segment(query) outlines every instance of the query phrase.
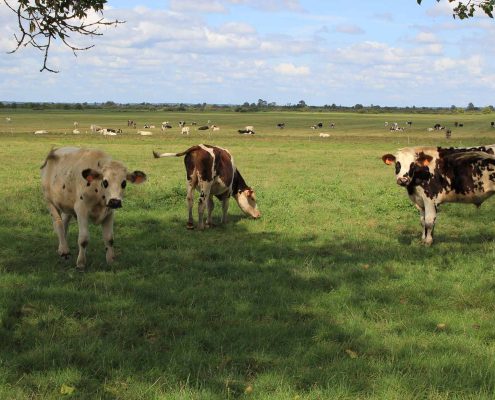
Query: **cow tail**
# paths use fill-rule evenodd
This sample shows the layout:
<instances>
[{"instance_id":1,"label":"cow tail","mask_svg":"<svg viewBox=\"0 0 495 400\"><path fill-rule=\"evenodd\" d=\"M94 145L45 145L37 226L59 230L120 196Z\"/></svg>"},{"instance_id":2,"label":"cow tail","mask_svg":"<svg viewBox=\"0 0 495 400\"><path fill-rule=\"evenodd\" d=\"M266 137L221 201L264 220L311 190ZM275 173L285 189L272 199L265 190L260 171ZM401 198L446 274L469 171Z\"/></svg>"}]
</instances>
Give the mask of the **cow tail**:
<instances>
[{"instance_id":1,"label":"cow tail","mask_svg":"<svg viewBox=\"0 0 495 400\"><path fill-rule=\"evenodd\" d=\"M180 157L185 155L191 152L200 148L199 146L194 146L182 152L178 153L161 153L161 154L155 151L153 151L153 154L154 158L173 157Z\"/></svg>"},{"instance_id":2,"label":"cow tail","mask_svg":"<svg viewBox=\"0 0 495 400\"><path fill-rule=\"evenodd\" d=\"M55 154L55 149L52 149L48 154L43 164L40 168L41 169L42 169L47 165L48 161L57 159L57 156Z\"/></svg>"}]
</instances>

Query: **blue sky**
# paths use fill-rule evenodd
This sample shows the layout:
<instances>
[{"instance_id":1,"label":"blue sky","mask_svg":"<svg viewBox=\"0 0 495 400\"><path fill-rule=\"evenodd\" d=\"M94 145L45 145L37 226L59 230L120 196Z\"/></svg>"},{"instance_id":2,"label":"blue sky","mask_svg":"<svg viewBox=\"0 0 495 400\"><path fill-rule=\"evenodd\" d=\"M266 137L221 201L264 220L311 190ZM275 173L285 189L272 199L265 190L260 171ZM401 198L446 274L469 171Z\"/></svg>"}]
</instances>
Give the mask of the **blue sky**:
<instances>
[{"instance_id":1,"label":"blue sky","mask_svg":"<svg viewBox=\"0 0 495 400\"><path fill-rule=\"evenodd\" d=\"M143 102L230 103L257 102L259 98L280 104L296 103L301 99L312 105L332 104L353 105L357 103L400 106L466 106L470 101L479 106L494 105L495 73L495 22L484 16L464 21L452 19L451 5L446 1L424 0L420 7L415 0L319 0L174 0L162 1L140 0L110 0L104 14L107 19L117 18L126 20L125 24L102 30L103 36L94 39L75 38L74 43L80 45L96 44L94 48L75 57L71 51L57 44L51 50L49 65L61 71L58 75L40 71L43 55L34 49L24 48L11 55L5 53L14 47L15 20L9 10L0 2L0 100L21 101L88 102Z\"/></svg>"}]
</instances>

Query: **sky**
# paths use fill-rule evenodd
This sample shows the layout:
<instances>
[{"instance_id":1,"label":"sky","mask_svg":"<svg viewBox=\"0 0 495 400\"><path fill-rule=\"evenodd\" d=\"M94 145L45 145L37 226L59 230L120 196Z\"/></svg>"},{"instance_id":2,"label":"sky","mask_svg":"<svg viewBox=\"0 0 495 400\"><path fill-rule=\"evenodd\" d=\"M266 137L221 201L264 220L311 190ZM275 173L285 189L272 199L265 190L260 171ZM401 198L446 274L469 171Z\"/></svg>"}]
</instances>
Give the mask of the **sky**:
<instances>
[{"instance_id":1,"label":"sky","mask_svg":"<svg viewBox=\"0 0 495 400\"><path fill-rule=\"evenodd\" d=\"M424 0L421 6L413 0L109 0L104 12L104 18L126 20L123 24L102 29L99 38L77 37L69 39L77 46L95 45L92 49L75 54L57 42L51 49L47 65L60 73L40 72L44 55L38 50L26 46L11 54L6 53L15 48L16 19L14 14L0 1L0 101L64 102L173 103L199 103L236 104L256 102L261 99L283 105L298 103L301 99L310 105L333 104L351 106L356 104L390 106L452 106L465 107L470 103L480 107L495 104L495 21L482 15L470 20L452 19L452 6L446 1Z\"/></svg>"}]
</instances>

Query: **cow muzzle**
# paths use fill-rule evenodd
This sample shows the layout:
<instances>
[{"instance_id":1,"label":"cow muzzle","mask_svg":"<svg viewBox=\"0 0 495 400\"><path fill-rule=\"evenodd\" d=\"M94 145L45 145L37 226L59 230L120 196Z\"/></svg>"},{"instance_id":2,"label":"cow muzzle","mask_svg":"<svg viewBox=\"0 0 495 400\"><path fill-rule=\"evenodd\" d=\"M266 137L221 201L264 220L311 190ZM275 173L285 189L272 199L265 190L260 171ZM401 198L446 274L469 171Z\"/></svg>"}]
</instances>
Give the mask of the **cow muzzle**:
<instances>
[{"instance_id":1,"label":"cow muzzle","mask_svg":"<svg viewBox=\"0 0 495 400\"><path fill-rule=\"evenodd\" d=\"M113 209L121 208L122 206L122 201L119 199L110 199L107 204L107 207Z\"/></svg>"},{"instance_id":2,"label":"cow muzzle","mask_svg":"<svg viewBox=\"0 0 495 400\"><path fill-rule=\"evenodd\" d=\"M408 186L411 181L412 180L408 177L401 177L397 178L397 184L401 186Z\"/></svg>"}]
</instances>

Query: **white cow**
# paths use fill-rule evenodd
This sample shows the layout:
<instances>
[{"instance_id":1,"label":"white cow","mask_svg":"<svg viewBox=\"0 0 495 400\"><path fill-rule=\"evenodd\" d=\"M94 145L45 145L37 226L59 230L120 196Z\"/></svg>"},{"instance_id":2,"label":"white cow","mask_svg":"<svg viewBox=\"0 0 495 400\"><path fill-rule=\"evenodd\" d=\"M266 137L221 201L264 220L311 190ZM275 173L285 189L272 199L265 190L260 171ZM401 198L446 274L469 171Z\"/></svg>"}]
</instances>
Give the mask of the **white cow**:
<instances>
[{"instance_id":1,"label":"white cow","mask_svg":"<svg viewBox=\"0 0 495 400\"><path fill-rule=\"evenodd\" d=\"M71 132L74 134L80 134L80 131L77 129L75 129Z\"/></svg>"},{"instance_id":2,"label":"white cow","mask_svg":"<svg viewBox=\"0 0 495 400\"><path fill-rule=\"evenodd\" d=\"M183 134L189 135L190 128L185 126L184 125L181 129L181 134L185 135Z\"/></svg>"},{"instance_id":3,"label":"white cow","mask_svg":"<svg viewBox=\"0 0 495 400\"><path fill-rule=\"evenodd\" d=\"M69 255L69 247L67 241L69 223L71 218L76 216L79 229L78 241L79 251L77 262L77 268L83 270L86 264L86 249L89 239L89 233L88 229L89 221L102 225L104 242L106 249L106 259L109 264L114 261L114 249L113 228L114 210L122 207L122 200L127 182L140 184L146 180L146 174L140 171L129 173L126 167L120 162L112 160L110 156L101 151L71 147L51 150L41 168L41 177L43 193L53 220L53 225L59 239L58 254L67 259Z\"/></svg>"},{"instance_id":4,"label":"white cow","mask_svg":"<svg viewBox=\"0 0 495 400\"><path fill-rule=\"evenodd\" d=\"M321 133L320 132L319 137L326 138L330 137L331 136L327 133Z\"/></svg>"},{"instance_id":5,"label":"white cow","mask_svg":"<svg viewBox=\"0 0 495 400\"><path fill-rule=\"evenodd\" d=\"M152 134L152 132L148 131L138 131L138 134L142 136L151 136Z\"/></svg>"},{"instance_id":6,"label":"white cow","mask_svg":"<svg viewBox=\"0 0 495 400\"><path fill-rule=\"evenodd\" d=\"M33 133L36 135L46 134L49 132L46 130L37 130Z\"/></svg>"}]
</instances>

